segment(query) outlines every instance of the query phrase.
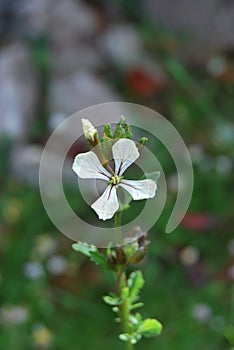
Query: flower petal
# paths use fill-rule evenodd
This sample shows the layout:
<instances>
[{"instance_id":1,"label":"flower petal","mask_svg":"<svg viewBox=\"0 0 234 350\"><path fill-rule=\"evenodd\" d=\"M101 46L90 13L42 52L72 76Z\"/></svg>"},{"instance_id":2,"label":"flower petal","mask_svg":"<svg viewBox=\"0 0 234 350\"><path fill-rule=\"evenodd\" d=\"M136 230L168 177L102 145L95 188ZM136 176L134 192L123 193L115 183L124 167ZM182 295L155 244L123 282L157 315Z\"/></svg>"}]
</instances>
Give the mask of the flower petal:
<instances>
[{"instance_id":1,"label":"flower petal","mask_svg":"<svg viewBox=\"0 0 234 350\"><path fill-rule=\"evenodd\" d=\"M113 156L115 164L115 174L121 176L128 167L139 157L139 153L134 141L124 138L119 140L114 144L112 148Z\"/></svg>"},{"instance_id":2,"label":"flower petal","mask_svg":"<svg viewBox=\"0 0 234 350\"><path fill-rule=\"evenodd\" d=\"M110 173L102 166L98 158L94 152L90 151L89 152L83 153L78 154L75 158L73 163L72 168L77 175L81 178L86 179L100 179L108 181L111 177Z\"/></svg>"},{"instance_id":3,"label":"flower petal","mask_svg":"<svg viewBox=\"0 0 234 350\"><path fill-rule=\"evenodd\" d=\"M119 203L116 192L116 187L111 185L109 185L99 199L93 203L91 207L93 208L98 215L100 219L104 220L109 219L111 219L115 213L119 208Z\"/></svg>"},{"instance_id":4,"label":"flower petal","mask_svg":"<svg viewBox=\"0 0 234 350\"><path fill-rule=\"evenodd\" d=\"M152 198L154 197L156 193L157 187L156 183L153 180L149 179L145 179L143 180L122 180L119 186L123 188L127 191L128 191L134 200L138 200Z\"/></svg>"}]
</instances>

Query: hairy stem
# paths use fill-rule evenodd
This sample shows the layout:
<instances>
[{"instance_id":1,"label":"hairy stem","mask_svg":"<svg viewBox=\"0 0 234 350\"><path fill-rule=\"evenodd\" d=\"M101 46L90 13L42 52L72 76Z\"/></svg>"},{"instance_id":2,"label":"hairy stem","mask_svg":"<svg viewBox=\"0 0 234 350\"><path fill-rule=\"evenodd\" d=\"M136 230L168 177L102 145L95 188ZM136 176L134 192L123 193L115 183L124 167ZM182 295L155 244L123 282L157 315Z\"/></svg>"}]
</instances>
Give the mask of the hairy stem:
<instances>
[{"instance_id":1,"label":"hairy stem","mask_svg":"<svg viewBox=\"0 0 234 350\"><path fill-rule=\"evenodd\" d=\"M129 312L129 302L128 297L123 300L123 301L121 305L119 305L119 316L121 320L122 329L123 333L130 333L129 320L130 313ZM118 272L117 277L117 294L121 297L122 293L122 289L127 286L127 280L125 270L123 270ZM115 214L114 221L116 233L116 243L119 244L121 243L121 212L118 212ZM129 341L127 342L126 343L126 350L133 350L133 344Z\"/></svg>"},{"instance_id":2,"label":"hairy stem","mask_svg":"<svg viewBox=\"0 0 234 350\"><path fill-rule=\"evenodd\" d=\"M121 305L119 307L119 316L121 320L122 329L123 333L130 333L129 320L130 313L129 312L129 302L128 298L125 298ZM122 271L118 277L117 282L117 287L119 295L121 295L121 289L127 286L127 282L126 275L125 271ZM130 340L129 342L126 342L126 350L133 350L133 345Z\"/></svg>"}]
</instances>

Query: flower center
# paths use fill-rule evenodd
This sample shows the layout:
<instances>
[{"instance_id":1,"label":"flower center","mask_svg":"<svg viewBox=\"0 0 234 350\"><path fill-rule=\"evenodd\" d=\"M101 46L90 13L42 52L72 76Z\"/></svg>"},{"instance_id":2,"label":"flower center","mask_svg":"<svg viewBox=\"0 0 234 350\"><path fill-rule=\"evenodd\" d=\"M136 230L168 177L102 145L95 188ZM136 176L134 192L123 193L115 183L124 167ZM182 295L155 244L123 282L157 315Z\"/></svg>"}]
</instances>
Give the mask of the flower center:
<instances>
[{"instance_id":1,"label":"flower center","mask_svg":"<svg viewBox=\"0 0 234 350\"><path fill-rule=\"evenodd\" d=\"M114 185L118 185L122 179L123 177L124 176L113 175L110 180L109 183L110 184Z\"/></svg>"}]
</instances>

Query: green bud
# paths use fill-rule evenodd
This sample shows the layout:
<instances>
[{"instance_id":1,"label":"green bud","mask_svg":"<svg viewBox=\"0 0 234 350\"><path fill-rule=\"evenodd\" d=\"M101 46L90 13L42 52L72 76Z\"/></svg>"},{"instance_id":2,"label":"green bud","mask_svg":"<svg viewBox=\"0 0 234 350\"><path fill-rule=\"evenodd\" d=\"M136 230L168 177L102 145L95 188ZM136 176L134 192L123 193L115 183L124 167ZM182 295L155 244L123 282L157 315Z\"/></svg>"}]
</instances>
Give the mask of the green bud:
<instances>
[{"instance_id":1,"label":"green bud","mask_svg":"<svg viewBox=\"0 0 234 350\"><path fill-rule=\"evenodd\" d=\"M106 138L111 138L112 140L113 136L110 124L105 124L104 127L104 135L108 137Z\"/></svg>"},{"instance_id":2,"label":"green bud","mask_svg":"<svg viewBox=\"0 0 234 350\"><path fill-rule=\"evenodd\" d=\"M125 138L132 139L133 137L130 125L126 123L126 118L123 116L121 116L119 123L118 123L114 132L114 138Z\"/></svg>"},{"instance_id":3,"label":"green bud","mask_svg":"<svg viewBox=\"0 0 234 350\"><path fill-rule=\"evenodd\" d=\"M146 144L148 140L148 138L144 137L143 137L139 139L138 142L139 143L144 146Z\"/></svg>"},{"instance_id":4,"label":"green bud","mask_svg":"<svg viewBox=\"0 0 234 350\"><path fill-rule=\"evenodd\" d=\"M134 138L133 137L130 125L128 124L127 123L125 128L126 138L130 139Z\"/></svg>"},{"instance_id":5,"label":"green bud","mask_svg":"<svg viewBox=\"0 0 234 350\"><path fill-rule=\"evenodd\" d=\"M123 116L121 116L119 123L120 124L126 124L126 118Z\"/></svg>"},{"instance_id":6,"label":"green bud","mask_svg":"<svg viewBox=\"0 0 234 350\"><path fill-rule=\"evenodd\" d=\"M114 132L114 138L125 138L126 136L124 127L120 124L117 124L116 128Z\"/></svg>"}]
</instances>

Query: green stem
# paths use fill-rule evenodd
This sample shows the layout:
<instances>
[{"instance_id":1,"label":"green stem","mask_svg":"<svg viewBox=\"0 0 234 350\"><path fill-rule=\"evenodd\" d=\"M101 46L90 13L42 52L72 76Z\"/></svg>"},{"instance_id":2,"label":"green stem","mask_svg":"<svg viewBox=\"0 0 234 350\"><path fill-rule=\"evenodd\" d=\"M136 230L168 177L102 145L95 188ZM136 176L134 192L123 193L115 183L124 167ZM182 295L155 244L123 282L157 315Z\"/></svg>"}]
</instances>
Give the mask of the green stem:
<instances>
[{"instance_id":1,"label":"green stem","mask_svg":"<svg viewBox=\"0 0 234 350\"><path fill-rule=\"evenodd\" d=\"M125 299L119 307L119 316L121 320L122 328L123 333L130 333L129 320L129 302L128 298L125 298ZM127 286L127 282L126 275L125 271L122 271L119 276L117 282L118 285L117 286L119 295L121 295L121 289ZM129 342L126 342L126 350L134 350L133 345L130 340Z\"/></svg>"},{"instance_id":2,"label":"green stem","mask_svg":"<svg viewBox=\"0 0 234 350\"><path fill-rule=\"evenodd\" d=\"M116 236L116 244L119 245L121 244L121 212L117 211L114 217L115 234Z\"/></svg>"},{"instance_id":3,"label":"green stem","mask_svg":"<svg viewBox=\"0 0 234 350\"><path fill-rule=\"evenodd\" d=\"M122 329L123 333L130 333L129 320L129 302L128 297L124 299L122 303L119 307L119 316L121 320ZM125 270L121 270L117 275L117 292L120 297L122 294L122 289L127 286L127 280ZM121 212L117 212L115 215L114 219L114 223L116 232L116 243L119 244L121 243ZM132 350L134 349L133 344L129 341L125 343L126 345L126 350Z\"/></svg>"}]
</instances>

